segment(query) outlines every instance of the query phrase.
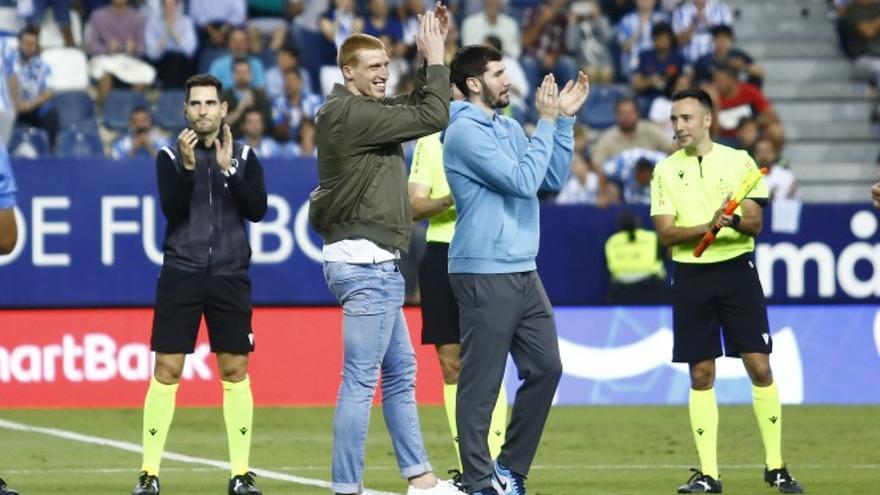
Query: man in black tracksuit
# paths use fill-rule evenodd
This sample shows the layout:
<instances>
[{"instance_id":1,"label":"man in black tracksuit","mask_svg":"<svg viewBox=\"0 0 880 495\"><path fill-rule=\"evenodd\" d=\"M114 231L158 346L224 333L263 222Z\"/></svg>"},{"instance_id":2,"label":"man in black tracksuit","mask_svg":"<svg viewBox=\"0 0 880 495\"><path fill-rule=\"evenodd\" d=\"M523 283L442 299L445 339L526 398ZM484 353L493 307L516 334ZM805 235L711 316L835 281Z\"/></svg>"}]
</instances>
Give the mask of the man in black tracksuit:
<instances>
[{"instance_id":1,"label":"man in black tracksuit","mask_svg":"<svg viewBox=\"0 0 880 495\"><path fill-rule=\"evenodd\" d=\"M168 223L163 244L164 262L157 286L151 345L156 354L155 371L145 400L143 434L144 450L142 470L132 495L159 495L159 465L173 414L176 391L186 356L194 351L201 317L205 315L212 352L216 353L224 394L223 406L229 444L231 473L228 494L260 494L248 465L252 431L253 402L247 371L249 353L253 351L251 285L248 270L251 253L244 221L259 222L267 211L267 198L261 164L251 147L233 142L229 126L222 123L228 107L218 99L223 86L214 76L198 75L188 79L184 111L190 127L180 133L176 146L163 148L157 157L157 173L160 202Z\"/></svg>"}]
</instances>

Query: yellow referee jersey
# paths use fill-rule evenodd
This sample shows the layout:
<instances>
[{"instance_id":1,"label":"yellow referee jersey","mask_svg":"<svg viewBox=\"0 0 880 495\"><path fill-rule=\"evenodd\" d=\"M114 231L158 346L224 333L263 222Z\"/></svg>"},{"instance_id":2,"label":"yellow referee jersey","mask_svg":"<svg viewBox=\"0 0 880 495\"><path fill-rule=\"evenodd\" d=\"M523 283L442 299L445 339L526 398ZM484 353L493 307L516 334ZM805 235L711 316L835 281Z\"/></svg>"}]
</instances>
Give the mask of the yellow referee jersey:
<instances>
[{"instance_id":1,"label":"yellow referee jersey","mask_svg":"<svg viewBox=\"0 0 880 495\"><path fill-rule=\"evenodd\" d=\"M758 167L746 151L731 148L714 142L711 149L701 160L680 150L655 165L651 187L651 216L664 215L674 215L676 226L689 227L710 222L728 194L735 193L746 174ZM693 257L693 251L699 241L672 246L672 257L674 261L688 263L714 263L724 261L754 250L754 238L725 226L718 234L715 242L699 258ZM753 199L768 199L768 190L763 177L747 197ZM739 206L735 213L743 215Z\"/></svg>"},{"instance_id":2,"label":"yellow referee jersey","mask_svg":"<svg viewBox=\"0 0 880 495\"><path fill-rule=\"evenodd\" d=\"M413 156L409 179L412 182L426 185L431 188L429 198L434 199L446 196L451 193L444 171L442 147L440 140L440 132L418 139ZM451 243L454 231L457 214L454 206L430 218L426 238L428 242L434 242Z\"/></svg>"}]
</instances>

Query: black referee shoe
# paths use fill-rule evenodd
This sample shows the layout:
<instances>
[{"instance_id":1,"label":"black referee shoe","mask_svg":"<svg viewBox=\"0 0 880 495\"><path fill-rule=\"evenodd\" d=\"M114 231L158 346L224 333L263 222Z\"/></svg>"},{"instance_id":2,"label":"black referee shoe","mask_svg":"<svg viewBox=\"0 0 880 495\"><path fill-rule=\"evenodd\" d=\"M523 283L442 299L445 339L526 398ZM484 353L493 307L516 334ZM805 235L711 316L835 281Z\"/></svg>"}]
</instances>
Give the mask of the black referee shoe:
<instances>
[{"instance_id":1,"label":"black referee shoe","mask_svg":"<svg viewBox=\"0 0 880 495\"><path fill-rule=\"evenodd\" d=\"M788 472L786 466L783 465L783 467L779 469L768 470L765 466L764 475L764 480L772 487L776 487L781 493L790 494L801 494L806 493L804 489Z\"/></svg>"},{"instance_id":2,"label":"black referee shoe","mask_svg":"<svg viewBox=\"0 0 880 495\"><path fill-rule=\"evenodd\" d=\"M19 495L19 492L7 486L7 485L4 480L0 479L0 495Z\"/></svg>"},{"instance_id":3,"label":"black referee shoe","mask_svg":"<svg viewBox=\"0 0 880 495\"><path fill-rule=\"evenodd\" d=\"M686 484L679 487L677 493L722 493L722 489L721 482L708 475L706 475L699 470L695 469L690 469L694 473L689 479Z\"/></svg>"},{"instance_id":4,"label":"black referee shoe","mask_svg":"<svg viewBox=\"0 0 880 495\"><path fill-rule=\"evenodd\" d=\"M141 471L139 475L138 481L131 495L159 495L160 489L158 476L150 475L145 471Z\"/></svg>"},{"instance_id":5,"label":"black referee shoe","mask_svg":"<svg viewBox=\"0 0 880 495\"><path fill-rule=\"evenodd\" d=\"M249 471L242 475L237 475L229 480L229 489L228 491L229 495L262 495L262 491L255 485L254 479L255 473Z\"/></svg>"}]
</instances>

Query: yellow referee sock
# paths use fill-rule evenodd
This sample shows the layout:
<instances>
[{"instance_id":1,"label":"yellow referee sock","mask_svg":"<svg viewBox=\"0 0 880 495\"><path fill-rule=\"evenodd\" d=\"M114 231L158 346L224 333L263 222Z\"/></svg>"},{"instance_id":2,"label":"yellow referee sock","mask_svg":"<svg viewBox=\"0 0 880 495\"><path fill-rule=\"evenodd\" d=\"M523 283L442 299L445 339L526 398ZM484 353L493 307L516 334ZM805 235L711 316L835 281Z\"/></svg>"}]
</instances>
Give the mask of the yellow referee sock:
<instances>
[{"instance_id":1,"label":"yellow referee sock","mask_svg":"<svg viewBox=\"0 0 880 495\"><path fill-rule=\"evenodd\" d=\"M151 475L158 476L162 456L169 429L174 415L176 394L179 384L165 385L152 376L145 399L143 415L143 462L141 470Z\"/></svg>"},{"instance_id":2,"label":"yellow referee sock","mask_svg":"<svg viewBox=\"0 0 880 495\"><path fill-rule=\"evenodd\" d=\"M765 462L768 469L778 469L783 466L781 450L781 429L782 425L781 406L778 390L775 383L765 387L752 386L753 407L758 423L765 451Z\"/></svg>"},{"instance_id":3,"label":"yellow referee sock","mask_svg":"<svg viewBox=\"0 0 880 495\"><path fill-rule=\"evenodd\" d=\"M461 470L461 461L460 456L456 417L456 404L457 384L444 384L443 392L445 409L453 441L455 451L458 461Z\"/></svg>"},{"instance_id":4,"label":"yellow referee sock","mask_svg":"<svg viewBox=\"0 0 880 495\"><path fill-rule=\"evenodd\" d=\"M703 474L710 476L717 480L719 477L717 459L718 409L714 389L702 390L691 389L689 396L689 407L690 419L694 438Z\"/></svg>"},{"instance_id":5,"label":"yellow referee sock","mask_svg":"<svg viewBox=\"0 0 880 495\"><path fill-rule=\"evenodd\" d=\"M228 438L229 454L232 476L245 474L249 469L249 456L252 434L253 408L253 399L251 391L249 378L247 377L239 382L222 381L223 391L223 409Z\"/></svg>"},{"instance_id":6,"label":"yellow referee sock","mask_svg":"<svg viewBox=\"0 0 880 495\"><path fill-rule=\"evenodd\" d=\"M506 390L503 383L502 383L491 419L488 440L490 455L492 459L497 459L505 442L507 423L507 406L508 408Z\"/></svg>"}]
</instances>

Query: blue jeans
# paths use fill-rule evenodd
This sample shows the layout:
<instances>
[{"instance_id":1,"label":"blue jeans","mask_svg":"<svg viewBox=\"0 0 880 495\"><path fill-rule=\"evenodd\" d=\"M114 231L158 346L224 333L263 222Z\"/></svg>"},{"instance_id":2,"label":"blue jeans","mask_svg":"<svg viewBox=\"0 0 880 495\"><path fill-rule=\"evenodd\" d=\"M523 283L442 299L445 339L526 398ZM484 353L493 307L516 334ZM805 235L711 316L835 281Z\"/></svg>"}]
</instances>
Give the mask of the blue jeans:
<instances>
[{"instance_id":1,"label":"blue jeans","mask_svg":"<svg viewBox=\"0 0 880 495\"><path fill-rule=\"evenodd\" d=\"M384 419L391 438L402 477L408 479L431 471L422 439L415 397L416 361L402 309L404 297L404 281L394 261L373 264L352 264L341 262L324 262L324 273L327 284L343 308L344 364L334 417L332 468L332 490L337 493L360 493L363 489L364 454L372 401L381 371L383 392L382 403Z\"/></svg>"}]
</instances>

